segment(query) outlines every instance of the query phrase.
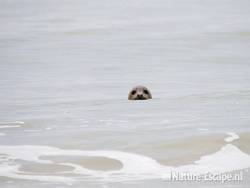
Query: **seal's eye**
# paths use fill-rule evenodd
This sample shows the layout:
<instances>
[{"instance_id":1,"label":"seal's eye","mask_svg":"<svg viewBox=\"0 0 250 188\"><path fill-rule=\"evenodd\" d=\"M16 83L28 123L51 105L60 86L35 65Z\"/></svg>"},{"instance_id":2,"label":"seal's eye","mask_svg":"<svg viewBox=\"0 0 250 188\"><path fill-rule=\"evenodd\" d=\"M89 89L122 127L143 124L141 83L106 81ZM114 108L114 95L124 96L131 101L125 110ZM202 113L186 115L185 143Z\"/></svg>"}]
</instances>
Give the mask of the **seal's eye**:
<instances>
[{"instance_id":1,"label":"seal's eye","mask_svg":"<svg viewBox=\"0 0 250 188\"><path fill-rule=\"evenodd\" d=\"M130 93L133 95L137 94L136 93L136 91L134 90Z\"/></svg>"},{"instance_id":2,"label":"seal's eye","mask_svg":"<svg viewBox=\"0 0 250 188\"><path fill-rule=\"evenodd\" d=\"M148 90L143 90L143 91L147 96L149 94Z\"/></svg>"}]
</instances>

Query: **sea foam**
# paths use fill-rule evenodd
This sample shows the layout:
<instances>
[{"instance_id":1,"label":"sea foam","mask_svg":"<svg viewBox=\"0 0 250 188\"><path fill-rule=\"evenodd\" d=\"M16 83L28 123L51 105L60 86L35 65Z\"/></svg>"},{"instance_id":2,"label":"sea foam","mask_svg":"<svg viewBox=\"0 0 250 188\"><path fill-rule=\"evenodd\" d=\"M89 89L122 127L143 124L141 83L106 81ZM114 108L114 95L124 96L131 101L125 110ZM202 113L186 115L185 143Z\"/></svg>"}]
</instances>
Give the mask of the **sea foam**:
<instances>
[{"instance_id":1,"label":"sea foam","mask_svg":"<svg viewBox=\"0 0 250 188\"><path fill-rule=\"evenodd\" d=\"M222 173L249 168L250 168L250 156L231 144L226 144L218 151L209 155L202 156L200 159L191 164L175 167L162 165L152 158L141 155L119 151L100 151L102 150L95 151L69 150L48 146L30 145L15 145L17 146L0 145L0 152L5 157L0 157L0 176L19 179L45 181L54 182L71 183L75 181L85 181L93 179L103 181L123 181L149 179L158 179L165 175L169 174L172 172L186 172L199 174L208 173ZM117 170L104 171L85 168L78 164L70 162L58 163L47 159L52 156L61 156L68 157L72 156L83 157L103 157L116 160L122 164L122 168ZM24 171L20 170L22 165L20 161L52 165L54 164L72 167L72 170L65 172L60 172L52 174L41 175L33 172ZM46 156L45 160L40 158ZM82 178L78 177L82 174Z\"/></svg>"}]
</instances>

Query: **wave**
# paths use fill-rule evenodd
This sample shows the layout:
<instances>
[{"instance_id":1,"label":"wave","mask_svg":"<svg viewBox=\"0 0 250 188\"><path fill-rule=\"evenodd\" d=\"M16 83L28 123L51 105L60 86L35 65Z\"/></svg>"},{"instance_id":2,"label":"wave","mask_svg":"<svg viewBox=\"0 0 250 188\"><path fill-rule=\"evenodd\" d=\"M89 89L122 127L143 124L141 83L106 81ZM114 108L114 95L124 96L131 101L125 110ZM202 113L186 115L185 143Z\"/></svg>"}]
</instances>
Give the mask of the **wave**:
<instances>
[{"instance_id":1,"label":"wave","mask_svg":"<svg viewBox=\"0 0 250 188\"><path fill-rule=\"evenodd\" d=\"M191 164L175 167L162 165L152 158L141 155L119 151L113 151L99 150L95 151L71 150L62 149L55 147L35 145L18 145L12 146L4 145L0 145L0 176L18 179L54 182L59 182L71 184L75 181L90 181L94 179L100 181L125 181L151 179L160 179L167 176L173 172L186 172L198 174L213 173L224 173L243 169L250 168L250 156L231 144L227 143L218 151L209 155L204 155L198 160ZM70 157L91 158L106 158L114 161L118 161L123 165L118 169L105 171L96 169L94 170L79 164L71 161L67 161ZM54 170L53 173L37 173L39 172L25 170L23 162L35 165L58 165L72 167L65 170ZM232 138L228 137L225 141L229 142L236 138L238 135L232 133L228 133ZM52 157L62 157L66 158L66 162L54 161Z\"/></svg>"}]
</instances>

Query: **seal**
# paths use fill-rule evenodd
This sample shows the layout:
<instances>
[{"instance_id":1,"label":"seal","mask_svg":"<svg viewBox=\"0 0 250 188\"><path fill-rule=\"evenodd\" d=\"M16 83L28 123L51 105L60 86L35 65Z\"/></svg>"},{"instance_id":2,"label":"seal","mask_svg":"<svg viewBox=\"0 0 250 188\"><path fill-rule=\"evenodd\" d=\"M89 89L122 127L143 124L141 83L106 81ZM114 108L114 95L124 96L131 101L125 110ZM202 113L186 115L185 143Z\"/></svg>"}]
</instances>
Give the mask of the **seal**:
<instances>
[{"instance_id":1,"label":"seal","mask_svg":"<svg viewBox=\"0 0 250 188\"><path fill-rule=\"evenodd\" d=\"M128 98L128 100L143 100L152 99L152 96L150 90L143 86L138 85L140 86L137 86L133 88L132 89L129 93Z\"/></svg>"}]
</instances>

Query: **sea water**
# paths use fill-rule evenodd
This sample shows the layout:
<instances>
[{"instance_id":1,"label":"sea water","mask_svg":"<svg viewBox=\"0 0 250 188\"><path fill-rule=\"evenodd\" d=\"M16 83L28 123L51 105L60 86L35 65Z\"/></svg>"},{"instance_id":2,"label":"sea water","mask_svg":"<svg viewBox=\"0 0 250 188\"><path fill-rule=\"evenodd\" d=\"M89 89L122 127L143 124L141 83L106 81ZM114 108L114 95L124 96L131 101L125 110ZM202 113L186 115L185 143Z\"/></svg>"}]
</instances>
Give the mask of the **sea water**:
<instances>
[{"instance_id":1,"label":"sea water","mask_svg":"<svg viewBox=\"0 0 250 188\"><path fill-rule=\"evenodd\" d=\"M250 181L250 90L250 2L246 0L174 0L73 0L0 0L0 183L0 187L52 187L125 187L200 187L209 186L222 187L233 185L240 187L249 187ZM170 180L173 172L179 174L189 173L194 175L215 174L242 174L242 178L237 181L176 181ZM138 84L147 86L152 91L153 99L146 101L128 101L127 96L130 89Z\"/></svg>"}]
</instances>

